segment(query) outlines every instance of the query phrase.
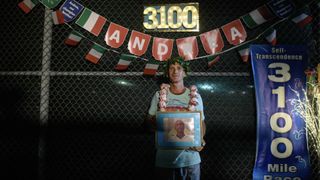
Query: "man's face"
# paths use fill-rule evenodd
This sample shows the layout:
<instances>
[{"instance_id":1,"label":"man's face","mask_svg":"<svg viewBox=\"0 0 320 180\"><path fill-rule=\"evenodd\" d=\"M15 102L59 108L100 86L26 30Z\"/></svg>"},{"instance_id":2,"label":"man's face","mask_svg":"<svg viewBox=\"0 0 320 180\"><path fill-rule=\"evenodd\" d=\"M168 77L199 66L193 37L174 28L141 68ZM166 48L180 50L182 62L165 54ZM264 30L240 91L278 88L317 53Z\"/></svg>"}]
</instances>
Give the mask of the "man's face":
<instances>
[{"instance_id":1,"label":"man's face","mask_svg":"<svg viewBox=\"0 0 320 180\"><path fill-rule=\"evenodd\" d=\"M175 128L177 132L183 132L184 130L184 124L181 120L177 120L175 124Z\"/></svg>"},{"instance_id":2,"label":"man's face","mask_svg":"<svg viewBox=\"0 0 320 180\"><path fill-rule=\"evenodd\" d=\"M171 64L169 68L169 73L168 71L170 80L172 83L175 83L183 81L184 76L185 78L185 73L183 67L178 63L174 63L176 64Z\"/></svg>"}]
</instances>

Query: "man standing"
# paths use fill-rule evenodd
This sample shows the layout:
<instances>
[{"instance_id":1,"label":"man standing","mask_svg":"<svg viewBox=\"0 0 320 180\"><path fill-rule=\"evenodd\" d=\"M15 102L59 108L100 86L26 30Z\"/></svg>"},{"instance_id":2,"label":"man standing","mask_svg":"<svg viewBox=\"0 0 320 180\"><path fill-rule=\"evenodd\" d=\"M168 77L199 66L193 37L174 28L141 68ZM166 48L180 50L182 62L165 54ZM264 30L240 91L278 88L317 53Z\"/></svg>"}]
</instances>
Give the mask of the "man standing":
<instances>
[{"instance_id":1,"label":"man standing","mask_svg":"<svg viewBox=\"0 0 320 180\"><path fill-rule=\"evenodd\" d=\"M184 79L187 75L188 69L188 62L185 62L181 57L169 59L167 62L165 74L169 79L169 85L162 85L161 90L156 92L152 99L148 114L147 122L152 130L156 130L156 123L155 116L157 111L196 111L202 111L202 120L204 120L202 97L198 94L194 94L195 86L190 89L185 87L184 83ZM185 150L163 149L157 149L155 166L156 164L156 178L160 180L169 179L175 180L178 179L183 179L200 180L200 164L201 160L199 152L202 148L191 147ZM204 121L203 121L203 130L205 130ZM164 94L162 89L167 89ZM204 140L203 145L204 147Z\"/></svg>"}]
</instances>

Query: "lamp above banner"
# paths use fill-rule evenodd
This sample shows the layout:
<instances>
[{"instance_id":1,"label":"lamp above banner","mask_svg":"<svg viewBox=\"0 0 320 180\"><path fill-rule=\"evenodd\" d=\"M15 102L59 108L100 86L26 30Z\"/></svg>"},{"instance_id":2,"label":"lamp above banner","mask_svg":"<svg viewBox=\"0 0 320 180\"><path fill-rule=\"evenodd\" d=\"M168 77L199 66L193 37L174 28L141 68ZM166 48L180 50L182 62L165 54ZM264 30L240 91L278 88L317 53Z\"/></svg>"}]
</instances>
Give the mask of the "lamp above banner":
<instances>
[{"instance_id":1,"label":"lamp above banner","mask_svg":"<svg viewBox=\"0 0 320 180\"><path fill-rule=\"evenodd\" d=\"M144 18L143 25L145 31L162 32L199 32L199 3L179 3L181 4L176 4L154 5L148 5L144 6L144 10L143 14Z\"/></svg>"}]
</instances>

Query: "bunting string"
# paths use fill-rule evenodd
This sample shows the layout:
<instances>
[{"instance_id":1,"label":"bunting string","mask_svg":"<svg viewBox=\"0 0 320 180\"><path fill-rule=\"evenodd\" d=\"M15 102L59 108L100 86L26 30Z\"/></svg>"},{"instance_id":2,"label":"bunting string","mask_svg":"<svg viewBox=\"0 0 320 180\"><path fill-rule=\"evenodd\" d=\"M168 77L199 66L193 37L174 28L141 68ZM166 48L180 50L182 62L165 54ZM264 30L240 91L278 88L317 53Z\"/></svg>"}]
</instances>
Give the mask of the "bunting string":
<instances>
[{"instance_id":1,"label":"bunting string","mask_svg":"<svg viewBox=\"0 0 320 180\"><path fill-rule=\"evenodd\" d=\"M83 35L78 31L73 28L69 23L65 23L71 30L76 32L82 37L90 42L94 44L97 44L104 48L106 50L110 52L112 52L118 54L123 54L123 53L118 51L114 49L105 47L105 46L95 42L89 38ZM141 57L133 55L134 56L137 58L138 58L145 61L149 61L148 59Z\"/></svg>"},{"instance_id":2,"label":"bunting string","mask_svg":"<svg viewBox=\"0 0 320 180\"><path fill-rule=\"evenodd\" d=\"M292 19L296 12L300 11L312 4L316 2L319 7L319 0L314 0L307 3L302 7L291 12L289 16L280 18L279 20L275 22L271 25L265 30L257 35L253 38L249 40L245 40L245 41L232 46L224 50L219 51L212 54L208 54L206 55L193 57L193 58L189 60L192 61L200 59L209 58L215 56L219 56L236 49L246 46L250 45L253 42L261 38L266 32L270 30L270 28L274 28L278 25L290 19ZM109 52L112 52L118 54L123 54L126 52L121 52L112 48L105 47L105 45L102 45L95 42L72 27L72 25L68 22L64 22L68 28L77 33L83 38L92 43L100 46L104 49ZM132 54L133 57L140 59L144 61L151 61L150 58L146 58ZM106 22L111 23L113 23L111 21L106 18L103 17ZM240 17L237 19L243 18L247 18L245 17L250 15L244 15ZM40 3L48 8L46 4L45 4L41 1L38 2ZM312 18L318 19L319 14ZM22 2L27 1L36 1L34 0L25 0ZM260 6L266 8L266 4L262 5L264 6ZM133 30L129 29L128 30L132 32ZM261 8L259 8L255 11L257 11ZM18 6L20 7L21 2ZM32 9L35 6L33 5ZM247 26L249 25L246 22ZM218 30L221 28L217 28ZM262 22L257 22L260 23ZM260 24L255 24L258 25ZM197 37L199 36L194 36Z\"/></svg>"}]
</instances>

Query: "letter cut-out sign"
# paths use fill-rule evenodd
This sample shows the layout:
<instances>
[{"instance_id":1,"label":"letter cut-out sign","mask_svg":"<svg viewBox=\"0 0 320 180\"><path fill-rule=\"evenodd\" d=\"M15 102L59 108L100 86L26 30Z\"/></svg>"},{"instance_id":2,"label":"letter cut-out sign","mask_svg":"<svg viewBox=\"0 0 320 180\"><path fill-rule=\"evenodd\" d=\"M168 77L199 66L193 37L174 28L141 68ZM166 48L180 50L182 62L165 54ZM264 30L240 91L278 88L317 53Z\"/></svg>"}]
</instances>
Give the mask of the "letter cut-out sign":
<instances>
[{"instance_id":1,"label":"letter cut-out sign","mask_svg":"<svg viewBox=\"0 0 320 180\"><path fill-rule=\"evenodd\" d=\"M178 50L179 56L184 57L185 60L191 60L197 57L198 53L198 46L196 36L193 36L191 37L176 39L176 42Z\"/></svg>"},{"instance_id":2,"label":"letter cut-out sign","mask_svg":"<svg viewBox=\"0 0 320 180\"><path fill-rule=\"evenodd\" d=\"M223 49L224 45L224 43L220 32L219 29L214 29L214 30L207 32L204 33L200 35L200 37L203 47L207 54L214 54L221 51Z\"/></svg>"},{"instance_id":3,"label":"letter cut-out sign","mask_svg":"<svg viewBox=\"0 0 320 180\"><path fill-rule=\"evenodd\" d=\"M128 32L128 29L124 27L117 24L111 22L108 28L107 32L105 36L105 41L107 45L112 47L115 48L119 48L124 42Z\"/></svg>"},{"instance_id":4,"label":"letter cut-out sign","mask_svg":"<svg viewBox=\"0 0 320 180\"><path fill-rule=\"evenodd\" d=\"M222 29L229 43L233 45L237 45L245 41L247 37L247 34L243 25L240 20L241 19L237 19L223 26L222 25Z\"/></svg>"},{"instance_id":5,"label":"letter cut-out sign","mask_svg":"<svg viewBox=\"0 0 320 180\"><path fill-rule=\"evenodd\" d=\"M152 53L153 57L157 60L161 61L165 61L171 57L171 55L173 47L173 40L171 39L159 38L155 37L153 38Z\"/></svg>"},{"instance_id":6,"label":"letter cut-out sign","mask_svg":"<svg viewBox=\"0 0 320 180\"><path fill-rule=\"evenodd\" d=\"M143 55L146 51L150 42L151 36L143 33L139 32L133 30L131 34L130 39L128 45L128 50L133 54L139 56Z\"/></svg>"}]
</instances>

